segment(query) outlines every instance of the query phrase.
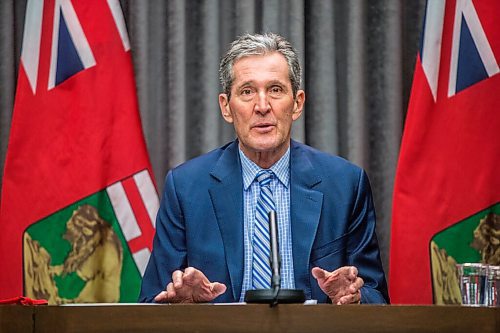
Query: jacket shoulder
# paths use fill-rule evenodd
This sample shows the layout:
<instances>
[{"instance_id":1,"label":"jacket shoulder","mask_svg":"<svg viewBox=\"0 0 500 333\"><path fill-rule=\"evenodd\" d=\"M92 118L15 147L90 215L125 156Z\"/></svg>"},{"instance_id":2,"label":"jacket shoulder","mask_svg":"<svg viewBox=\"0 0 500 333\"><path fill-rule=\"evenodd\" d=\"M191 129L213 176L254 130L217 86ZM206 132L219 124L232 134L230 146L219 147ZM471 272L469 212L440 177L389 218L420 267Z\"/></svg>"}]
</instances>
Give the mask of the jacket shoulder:
<instances>
[{"instance_id":1,"label":"jacket shoulder","mask_svg":"<svg viewBox=\"0 0 500 333\"><path fill-rule=\"evenodd\" d=\"M349 176L347 175L359 177L359 174L365 171L359 166L342 157L321 151L317 149L307 145L293 141L292 147L297 150L298 154L306 157L318 172L323 173Z\"/></svg>"},{"instance_id":2,"label":"jacket shoulder","mask_svg":"<svg viewBox=\"0 0 500 333\"><path fill-rule=\"evenodd\" d=\"M196 175L207 174L211 172L216 164L227 149L232 146L235 142L232 142L217 148L209 152L193 158L173 168L171 171L173 173L177 176L190 175Z\"/></svg>"}]
</instances>

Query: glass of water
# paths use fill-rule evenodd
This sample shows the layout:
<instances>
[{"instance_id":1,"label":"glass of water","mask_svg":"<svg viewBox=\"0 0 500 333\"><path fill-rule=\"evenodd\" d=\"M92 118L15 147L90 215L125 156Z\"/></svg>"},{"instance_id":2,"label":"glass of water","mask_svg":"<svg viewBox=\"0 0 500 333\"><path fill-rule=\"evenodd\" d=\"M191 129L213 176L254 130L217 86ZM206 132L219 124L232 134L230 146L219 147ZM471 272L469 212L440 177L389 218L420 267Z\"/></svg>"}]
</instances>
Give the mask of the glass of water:
<instances>
[{"instance_id":1,"label":"glass of water","mask_svg":"<svg viewBox=\"0 0 500 333\"><path fill-rule=\"evenodd\" d=\"M461 264L457 264L457 269L459 277L460 288L462 299L462 304L468 306L481 306L486 304L485 302L486 298L485 287L487 270L487 266L479 263L465 263Z\"/></svg>"},{"instance_id":2,"label":"glass of water","mask_svg":"<svg viewBox=\"0 0 500 333\"><path fill-rule=\"evenodd\" d=\"M485 291L485 295L484 304L488 306L500 307L500 298L499 300L500 292L500 266L488 265L486 271Z\"/></svg>"}]
</instances>

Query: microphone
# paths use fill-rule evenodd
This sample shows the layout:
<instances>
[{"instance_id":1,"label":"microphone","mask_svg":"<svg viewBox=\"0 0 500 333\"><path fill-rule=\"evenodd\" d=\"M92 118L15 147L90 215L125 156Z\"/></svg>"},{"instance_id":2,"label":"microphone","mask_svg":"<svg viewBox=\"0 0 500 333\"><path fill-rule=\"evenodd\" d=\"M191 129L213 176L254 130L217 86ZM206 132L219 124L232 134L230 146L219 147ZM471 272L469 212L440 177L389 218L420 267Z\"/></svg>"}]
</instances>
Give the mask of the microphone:
<instances>
[{"instance_id":1,"label":"microphone","mask_svg":"<svg viewBox=\"0 0 500 333\"><path fill-rule=\"evenodd\" d=\"M275 306L278 302L277 298L279 293L281 281L280 268L281 270L281 258L279 254L278 237L277 225L276 218L276 212L272 210L268 213L270 228L270 246L271 244L270 261L272 274L271 279L271 287L273 291L273 298L271 306Z\"/></svg>"},{"instance_id":2,"label":"microphone","mask_svg":"<svg viewBox=\"0 0 500 333\"><path fill-rule=\"evenodd\" d=\"M270 304L271 307L275 306L279 303L305 303L305 295L303 290L293 289L280 289L281 279L280 271L281 265L281 258L279 253L278 238L278 232L276 218L276 211L270 211L268 215L269 216L270 230L270 242L271 248L270 259L272 275L271 278L271 289L264 289L250 290L246 291L244 300L248 303L261 303Z\"/></svg>"}]
</instances>

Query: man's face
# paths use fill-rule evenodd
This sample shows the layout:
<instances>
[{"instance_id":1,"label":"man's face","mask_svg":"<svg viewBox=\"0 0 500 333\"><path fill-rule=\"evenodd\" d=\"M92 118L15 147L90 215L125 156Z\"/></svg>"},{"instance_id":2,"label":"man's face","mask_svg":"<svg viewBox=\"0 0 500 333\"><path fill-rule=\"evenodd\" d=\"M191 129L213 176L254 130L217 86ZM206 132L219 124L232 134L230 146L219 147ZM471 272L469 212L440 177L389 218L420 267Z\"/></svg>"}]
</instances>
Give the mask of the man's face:
<instances>
[{"instance_id":1,"label":"man's face","mask_svg":"<svg viewBox=\"0 0 500 333\"><path fill-rule=\"evenodd\" d=\"M295 99L293 97L292 88L288 73L288 67L285 57L278 53L272 53L265 55L247 56L236 61L233 67L234 78L229 101L226 94L219 94L219 102L222 114L226 121L233 124L240 142L240 146L245 155L257 163L263 158L274 163L280 158L289 146L292 122L300 117L305 99L304 91L299 90Z\"/></svg>"}]
</instances>

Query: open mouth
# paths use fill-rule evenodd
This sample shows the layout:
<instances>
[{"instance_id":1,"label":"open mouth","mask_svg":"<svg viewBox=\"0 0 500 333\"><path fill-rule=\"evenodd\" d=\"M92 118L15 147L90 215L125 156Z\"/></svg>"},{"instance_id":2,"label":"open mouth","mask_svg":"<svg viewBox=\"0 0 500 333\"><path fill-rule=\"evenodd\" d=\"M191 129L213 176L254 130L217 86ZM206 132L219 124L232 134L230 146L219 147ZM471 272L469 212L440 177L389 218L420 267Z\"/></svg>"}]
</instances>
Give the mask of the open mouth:
<instances>
[{"instance_id":1,"label":"open mouth","mask_svg":"<svg viewBox=\"0 0 500 333\"><path fill-rule=\"evenodd\" d=\"M275 126L274 124L268 123L260 123L262 124L257 124L253 126L253 129L259 132L263 133L271 131Z\"/></svg>"}]
</instances>

